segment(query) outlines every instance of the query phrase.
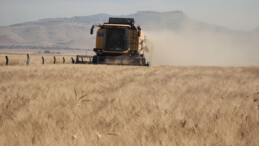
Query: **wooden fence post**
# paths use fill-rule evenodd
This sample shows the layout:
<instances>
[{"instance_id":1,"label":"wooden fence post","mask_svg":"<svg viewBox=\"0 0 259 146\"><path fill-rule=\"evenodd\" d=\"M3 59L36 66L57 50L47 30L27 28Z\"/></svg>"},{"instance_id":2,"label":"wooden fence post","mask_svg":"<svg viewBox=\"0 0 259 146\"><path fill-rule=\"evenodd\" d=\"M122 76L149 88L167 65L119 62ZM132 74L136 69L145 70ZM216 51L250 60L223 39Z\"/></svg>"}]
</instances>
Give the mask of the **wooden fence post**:
<instances>
[{"instance_id":1,"label":"wooden fence post","mask_svg":"<svg viewBox=\"0 0 259 146\"><path fill-rule=\"evenodd\" d=\"M8 56L5 56L6 60L6 66L7 66L9 61Z\"/></svg>"},{"instance_id":2,"label":"wooden fence post","mask_svg":"<svg viewBox=\"0 0 259 146\"><path fill-rule=\"evenodd\" d=\"M56 57L54 55L54 64L56 64Z\"/></svg>"},{"instance_id":3,"label":"wooden fence post","mask_svg":"<svg viewBox=\"0 0 259 146\"><path fill-rule=\"evenodd\" d=\"M42 64L46 63L45 62L45 60L43 56L42 57Z\"/></svg>"},{"instance_id":4,"label":"wooden fence post","mask_svg":"<svg viewBox=\"0 0 259 146\"><path fill-rule=\"evenodd\" d=\"M65 62L65 58L63 56L63 65Z\"/></svg>"},{"instance_id":5,"label":"wooden fence post","mask_svg":"<svg viewBox=\"0 0 259 146\"><path fill-rule=\"evenodd\" d=\"M29 65L30 59L30 57L28 53L27 56L27 60L26 65Z\"/></svg>"}]
</instances>

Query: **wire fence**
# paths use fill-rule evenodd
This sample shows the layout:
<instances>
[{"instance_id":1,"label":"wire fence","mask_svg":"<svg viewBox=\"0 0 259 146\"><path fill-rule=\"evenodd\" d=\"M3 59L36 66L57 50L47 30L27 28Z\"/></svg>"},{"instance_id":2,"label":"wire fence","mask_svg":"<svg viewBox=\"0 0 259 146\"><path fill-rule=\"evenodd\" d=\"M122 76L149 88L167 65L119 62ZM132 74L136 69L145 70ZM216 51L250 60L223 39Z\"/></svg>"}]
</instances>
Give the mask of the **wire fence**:
<instances>
[{"instance_id":1,"label":"wire fence","mask_svg":"<svg viewBox=\"0 0 259 146\"><path fill-rule=\"evenodd\" d=\"M0 66L12 66L19 65L19 66L26 65L36 65L53 64L72 64L72 58L75 59L75 57L73 56L49 56L31 55L2 55L1 53L0 58Z\"/></svg>"}]
</instances>

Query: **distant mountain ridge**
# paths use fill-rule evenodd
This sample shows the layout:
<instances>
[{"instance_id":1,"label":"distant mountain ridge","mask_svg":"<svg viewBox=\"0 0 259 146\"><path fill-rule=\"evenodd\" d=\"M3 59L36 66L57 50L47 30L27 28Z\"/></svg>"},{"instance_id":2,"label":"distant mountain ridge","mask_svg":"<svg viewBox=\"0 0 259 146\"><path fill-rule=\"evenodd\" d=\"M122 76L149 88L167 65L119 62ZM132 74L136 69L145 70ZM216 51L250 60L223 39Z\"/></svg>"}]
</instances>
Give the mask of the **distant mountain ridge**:
<instances>
[{"instance_id":1,"label":"distant mountain ridge","mask_svg":"<svg viewBox=\"0 0 259 146\"><path fill-rule=\"evenodd\" d=\"M128 15L116 16L105 14L99 14L87 16L79 16L68 18L52 18L42 19L37 21L27 22L16 24L8 26L0 27L0 46L7 46L11 45L24 46L31 46L60 47L77 48L86 49L93 48L95 43L95 36L89 34L91 25L96 24L107 22L109 17L127 17L134 18L137 25L141 25L142 29L145 31L155 31L170 30L178 32L183 30L186 31L200 31L224 33L241 33L238 31L234 31L230 29L222 27L211 25L192 19L187 16L181 11L160 12L150 11L140 11L133 14Z\"/></svg>"},{"instance_id":2,"label":"distant mountain ridge","mask_svg":"<svg viewBox=\"0 0 259 146\"><path fill-rule=\"evenodd\" d=\"M108 20L106 19L113 15L103 14L95 14L97 15L83 16L77 16L69 18L49 18L41 19L37 21L34 21L21 23L10 25L11 27L14 26L18 26L31 24L40 25L54 24L67 23L74 23L87 24L106 21Z\"/></svg>"}]
</instances>

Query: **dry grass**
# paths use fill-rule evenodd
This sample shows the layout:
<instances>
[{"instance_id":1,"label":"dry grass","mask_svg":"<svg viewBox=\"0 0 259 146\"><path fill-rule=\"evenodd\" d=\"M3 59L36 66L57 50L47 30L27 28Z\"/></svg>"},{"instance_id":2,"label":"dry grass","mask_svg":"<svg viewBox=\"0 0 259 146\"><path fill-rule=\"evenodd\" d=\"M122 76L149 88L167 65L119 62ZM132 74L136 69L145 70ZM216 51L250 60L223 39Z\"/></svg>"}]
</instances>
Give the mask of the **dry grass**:
<instances>
[{"instance_id":1,"label":"dry grass","mask_svg":"<svg viewBox=\"0 0 259 146\"><path fill-rule=\"evenodd\" d=\"M142 67L87 65L60 65L18 66L0 66L0 145L127 145L255 145L259 145L259 67L253 67L179 67Z\"/></svg>"}]
</instances>

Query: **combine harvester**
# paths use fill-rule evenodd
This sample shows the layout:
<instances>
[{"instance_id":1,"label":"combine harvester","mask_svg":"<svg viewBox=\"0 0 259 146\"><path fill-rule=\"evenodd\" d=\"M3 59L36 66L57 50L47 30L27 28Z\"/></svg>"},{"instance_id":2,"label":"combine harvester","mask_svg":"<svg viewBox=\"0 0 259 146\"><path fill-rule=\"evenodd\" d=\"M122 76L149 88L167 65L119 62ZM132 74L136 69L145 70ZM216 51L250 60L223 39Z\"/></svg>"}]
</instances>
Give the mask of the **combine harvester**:
<instances>
[{"instance_id":1,"label":"combine harvester","mask_svg":"<svg viewBox=\"0 0 259 146\"><path fill-rule=\"evenodd\" d=\"M145 44L145 38L144 34L139 25L137 28L134 23L134 18L109 18L109 21L110 22L98 25L93 25L89 34L93 34L94 27L99 27L96 37L96 48L93 49L96 55L92 56L82 55L77 55L75 63L82 64L82 63L97 64L125 65L149 66L149 64L144 56ZM84 61L85 57L90 61Z\"/></svg>"}]
</instances>

